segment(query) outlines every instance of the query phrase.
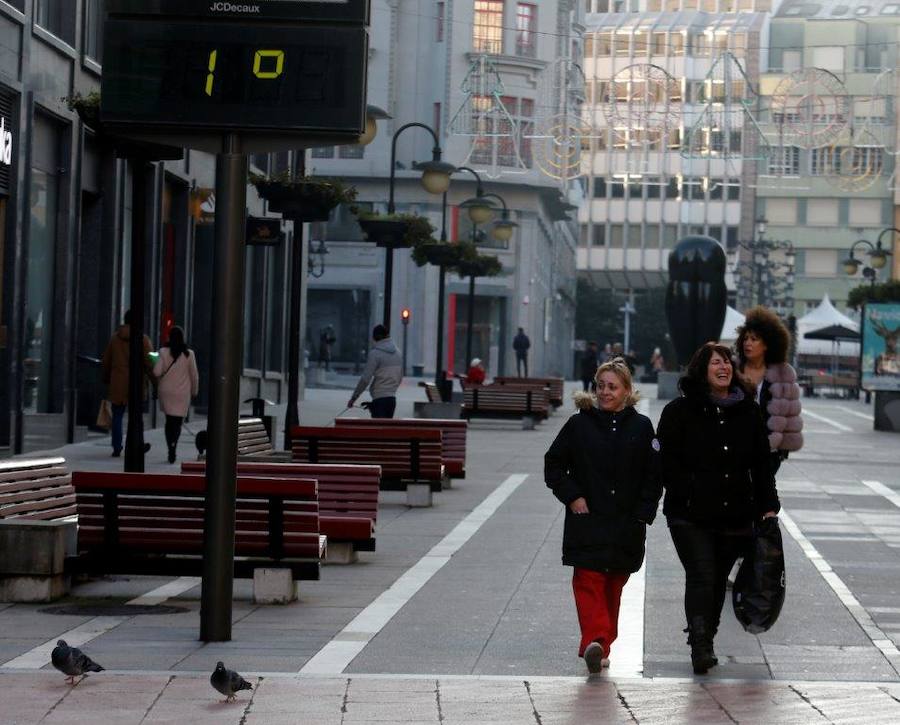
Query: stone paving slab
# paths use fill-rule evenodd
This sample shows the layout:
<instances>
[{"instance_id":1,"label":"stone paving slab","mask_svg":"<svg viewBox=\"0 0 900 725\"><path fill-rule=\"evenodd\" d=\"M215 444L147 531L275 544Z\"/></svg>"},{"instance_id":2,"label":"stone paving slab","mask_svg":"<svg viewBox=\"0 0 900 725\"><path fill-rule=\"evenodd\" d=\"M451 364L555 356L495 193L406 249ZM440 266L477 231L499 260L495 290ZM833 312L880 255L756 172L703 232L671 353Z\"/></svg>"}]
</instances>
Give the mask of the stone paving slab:
<instances>
[{"instance_id":1,"label":"stone paving slab","mask_svg":"<svg viewBox=\"0 0 900 725\"><path fill-rule=\"evenodd\" d=\"M176 723L234 725L249 723L316 725L347 723L430 723L554 724L611 723L754 723L776 725L818 723L900 723L900 704L896 689L868 682L831 684L800 682L721 681L711 682L671 679L612 679L602 675L589 678L448 678L364 676L317 677L269 675L249 677L255 691L240 693L236 702L227 704L209 685L207 675L156 673L99 673L70 688L57 672L0 672L0 690L3 694L1 722L16 725L36 723Z\"/></svg>"}]
</instances>

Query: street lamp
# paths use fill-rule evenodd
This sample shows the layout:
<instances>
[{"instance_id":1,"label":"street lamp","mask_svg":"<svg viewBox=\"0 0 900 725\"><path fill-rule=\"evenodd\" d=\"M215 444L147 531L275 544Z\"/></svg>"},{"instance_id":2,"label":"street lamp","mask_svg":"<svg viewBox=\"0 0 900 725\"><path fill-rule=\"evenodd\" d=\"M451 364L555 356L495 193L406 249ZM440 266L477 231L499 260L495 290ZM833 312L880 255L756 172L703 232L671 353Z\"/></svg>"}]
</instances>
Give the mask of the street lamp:
<instances>
[{"instance_id":1,"label":"street lamp","mask_svg":"<svg viewBox=\"0 0 900 725\"><path fill-rule=\"evenodd\" d=\"M871 285L875 284L877 276L877 270L885 267L887 263L887 257L893 253L882 247L884 236L889 233L900 233L900 229L890 227L881 231L874 245L866 239L859 239L850 247L849 256L842 262L845 273L852 276L858 272L861 261L856 258L854 253L858 246L867 246L870 259L869 265L863 266L863 276L868 279Z\"/></svg>"},{"instance_id":2,"label":"street lamp","mask_svg":"<svg viewBox=\"0 0 900 725\"><path fill-rule=\"evenodd\" d=\"M745 282L749 284L746 294L748 304L770 305L770 299L776 291L785 292L785 301L792 301L796 252L791 241L784 240L773 240L765 239L768 221L764 216L756 217L754 225L755 240L738 242L739 247L750 252L750 264L749 275L745 275L741 269L739 284L743 287ZM770 259L771 252L782 250L785 262ZM784 278L776 278L774 273L780 271L786 271ZM776 290L776 284L784 284L784 290Z\"/></svg>"},{"instance_id":3,"label":"street lamp","mask_svg":"<svg viewBox=\"0 0 900 725\"><path fill-rule=\"evenodd\" d=\"M377 106L371 105L367 105L366 116L366 125L364 133L360 136L357 145L362 146L367 146L374 140L377 134L377 121L393 118L385 111Z\"/></svg>"},{"instance_id":4,"label":"street lamp","mask_svg":"<svg viewBox=\"0 0 900 725\"><path fill-rule=\"evenodd\" d=\"M388 214L394 214L396 210L394 199L395 192L396 148L398 138L403 131L414 127L421 128L429 132L435 142L432 151L432 160L416 166L423 172L421 182L426 191L435 194L443 194L448 190L450 183L450 175L457 169L452 165L441 160L442 152L436 132L428 125L417 122L411 122L400 127L392 136L389 187ZM383 318L383 324L390 330L390 319L392 295L393 259L393 247L386 247L385 253L384 299Z\"/></svg>"},{"instance_id":5,"label":"street lamp","mask_svg":"<svg viewBox=\"0 0 900 725\"><path fill-rule=\"evenodd\" d=\"M509 218L509 210L504 199L500 195L493 193L487 193L482 196L496 198L502 205L501 219L494 222L491 234L493 238L502 243L504 249L508 248L508 244L514 231L518 224Z\"/></svg>"}]
</instances>

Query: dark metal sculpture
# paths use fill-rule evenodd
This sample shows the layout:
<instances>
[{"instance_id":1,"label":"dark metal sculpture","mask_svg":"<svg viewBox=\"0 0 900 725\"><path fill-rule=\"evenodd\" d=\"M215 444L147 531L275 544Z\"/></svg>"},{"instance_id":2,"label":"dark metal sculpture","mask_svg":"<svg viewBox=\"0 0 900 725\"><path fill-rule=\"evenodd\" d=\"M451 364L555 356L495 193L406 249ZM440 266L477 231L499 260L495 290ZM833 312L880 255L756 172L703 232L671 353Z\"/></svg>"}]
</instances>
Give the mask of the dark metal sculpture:
<instances>
[{"instance_id":1,"label":"dark metal sculpture","mask_svg":"<svg viewBox=\"0 0 900 725\"><path fill-rule=\"evenodd\" d=\"M682 239L671 252L668 260L669 280L666 297L666 314L670 333L680 365L686 365L695 351L705 342L718 340L724 323L727 303L727 292L724 278L726 266L726 256L722 247L715 239L705 236L689 236Z\"/></svg>"}]
</instances>

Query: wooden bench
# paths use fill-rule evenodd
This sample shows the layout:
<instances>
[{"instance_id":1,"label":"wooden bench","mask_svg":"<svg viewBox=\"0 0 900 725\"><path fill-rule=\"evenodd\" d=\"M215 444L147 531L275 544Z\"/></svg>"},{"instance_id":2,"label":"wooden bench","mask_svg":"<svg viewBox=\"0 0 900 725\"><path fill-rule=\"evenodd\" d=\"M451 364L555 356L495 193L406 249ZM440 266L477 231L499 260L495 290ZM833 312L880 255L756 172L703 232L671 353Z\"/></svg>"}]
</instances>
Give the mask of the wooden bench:
<instances>
[{"instance_id":1,"label":"wooden bench","mask_svg":"<svg viewBox=\"0 0 900 725\"><path fill-rule=\"evenodd\" d=\"M51 458L12 460L0 462L0 519L50 520L63 518L75 514L75 494L71 481L71 475L67 469L65 459L55 457Z\"/></svg>"},{"instance_id":2,"label":"wooden bench","mask_svg":"<svg viewBox=\"0 0 900 725\"><path fill-rule=\"evenodd\" d=\"M545 388L518 387L510 385L498 386L474 386L465 390L462 414L465 419L480 418L520 418L524 429L532 429L536 420L547 418L550 410L549 391Z\"/></svg>"},{"instance_id":3,"label":"wooden bench","mask_svg":"<svg viewBox=\"0 0 900 725\"><path fill-rule=\"evenodd\" d=\"M465 478L465 465L468 422L463 420L422 418L402 418L386 419L352 418L335 418L335 426L341 428L362 428L366 429L393 428L403 428L436 429L440 431L442 436L442 454L445 470L448 476L456 478Z\"/></svg>"},{"instance_id":4,"label":"wooden bench","mask_svg":"<svg viewBox=\"0 0 900 725\"><path fill-rule=\"evenodd\" d=\"M262 418L238 418L238 437L237 448L239 456L264 456L275 452Z\"/></svg>"},{"instance_id":5,"label":"wooden bench","mask_svg":"<svg viewBox=\"0 0 900 725\"><path fill-rule=\"evenodd\" d=\"M807 397L816 397L817 394L816 389L829 388L836 391L841 390L846 391L846 397L859 397L859 381L857 377L849 375L815 374L808 374L799 378L798 382Z\"/></svg>"},{"instance_id":6,"label":"wooden bench","mask_svg":"<svg viewBox=\"0 0 900 725\"><path fill-rule=\"evenodd\" d=\"M53 600L67 593L69 586L64 570L65 557L74 551L76 527L75 520L75 493L65 459L58 457L35 459L14 459L0 462L0 601L25 602L44 602Z\"/></svg>"},{"instance_id":7,"label":"wooden bench","mask_svg":"<svg viewBox=\"0 0 900 725\"><path fill-rule=\"evenodd\" d=\"M293 461L303 463L337 463L377 465L381 467L380 489L385 490L406 490L408 506L431 506L432 492L441 490L445 474L442 458L442 436L440 430L419 428L375 429L296 426L291 429L292 455Z\"/></svg>"},{"instance_id":8,"label":"wooden bench","mask_svg":"<svg viewBox=\"0 0 900 725\"><path fill-rule=\"evenodd\" d=\"M493 384L500 385L535 385L549 388L549 400L552 405L557 408L563 405L564 387L564 379L552 377L544 378L524 378L505 376L500 376L493 379Z\"/></svg>"},{"instance_id":9,"label":"wooden bench","mask_svg":"<svg viewBox=\"0 0 900 725\"><path fill-rule=\"evenodd\" d=\"M67 560L67 569L72 572L133 574L198 575L202 574L206 479L198 475L103 472L78 472L73 474L78 520L78 555ZM308 479L238 476L236 483L236 507L234 575L239 578L253 577L256 569L290 569L293 579L314 580L319 579L319 564L325 553L326 539L320 535L316 480Z\"/></svg>"},{"instance_id":10,"label":"wooden bench","mask_svg":"<svg viewBox=\"0 0 900 725\"><path fill-rule=\"evenodd\" d=\"M380 466L366 465L286 463L239 461L237 465L237 473L242 476L314 479L318 481L319 524L321 533L327 536L328 544L326 562L331 563L350 563L356 559L355 551L376 551L375 527L377 520L379 487L381 472ZM205 462L184 462L181 469L184 473L205 474Z\"/></svg>"},{"instance_id":11,"label":"wooden bench","mask_svg":"<svg viewBox=\"0 0 900 725\"><path fill-rule=\"evenodd\" d=\"M425 389L426 396L429 403L443 403L437 385L431 382L421 381L417 384Z\"/></svg>"}]
</instances>

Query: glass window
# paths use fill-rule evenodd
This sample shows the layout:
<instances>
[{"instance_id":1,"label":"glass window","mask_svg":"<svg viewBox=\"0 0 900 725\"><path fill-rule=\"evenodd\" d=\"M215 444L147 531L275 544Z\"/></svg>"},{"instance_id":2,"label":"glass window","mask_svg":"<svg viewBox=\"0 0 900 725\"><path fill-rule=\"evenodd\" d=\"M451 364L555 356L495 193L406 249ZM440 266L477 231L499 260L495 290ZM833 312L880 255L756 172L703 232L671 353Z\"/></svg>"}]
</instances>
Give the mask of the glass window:
<instances>
[{"instance_id":1,"label":"glass window","mask_svg":"<svg viewBox=\"0 0 900 725\"><path fill-rule=\"evenodd\" d=\"M677 241L678 234L677 233L677 225L669 224L663 226L663 247L674 247Z\"/></svg>"},{"instance_id":2,"label":"glass window","mask_svg":"<svg viewBox=\"0 0 900 725\"><path fill-rule=\"evenodd\" d=\"M27 264L27 286L25 320L24 363L25 386L24 395L24 408L26 412L43 413L52 412L52 353L54 332L54 315L53 302L55 282L55 253L56 245L59 181L56 175L45 170L34 168L32 172L30 193L31 217Z\"/></svg>"},{"instance_id":3,"label":"glass window","mask_svg":"<svg viewBox=\"0 0 900 725\"><path fill-rule=\"evenodd\" d=\"M652 35L651 55L657 55L664 56L666 52L666 32L654 32Z\"/></svg>"},{"instance_id":4,"label":"glass window","mask_svg":"<svg viewBox=\"0 0 900 725\"><path fill-rule=\"evenodd\" d=\"M640 249L642 242L642 229L640 224L630 224L628 228L627 241L627 248L636 249Z\"/></svg>"},{"instance_id":5,"label":"glass window","mask_svg":"<svg viewBox=\"0 0 900 725\"><path fill-rule=\"evenodd\" d=\"M516 55L526 57L536 57L536 50L537 12L537 5L526 3L517 3L516 30Z\"/></svg>"},{"instance_id":6,"label":"glass window","mask_svg":"<svg viewBox=\"0 0 900 725\"><path fill-rule=\"evenodd\" d=\"M793 146L786 146L779 148L775 148L769 159L768 166L768 174L776 176L799 176L800 160L799 147Z\"/></svg>"},{"instance_id":7,"label":"glass window","mask_svg":"<svg viewBox=\"0 0 900 725\"><path fill-rule=\"evenodd\" d=\"M606 180L601 177L595 177L593 180L593 198L605 198L607 193L606 188Z\"/></svg>"},{"instance_id":8,"label":"glass window","mask_svg":"<svg viewBox=\"0 0 900 725\"><path fill-rule=\"evenodd\" d=\"M597 56L611 56L612 38L612 32L602 32L597 34Z\"/></svg>"},{"instance_id":9,"label":"glass window","mask_svg":"<svg viewBox=\"0 0 900 725\"><path fill-rule=\"evenodd\" d=\"M710 179L709 186L709 196L710 200L721 200L723 197L723 192L724 180L718 179Z\"/></svg>"},{"instance_id":10,"label":"glass window","mask_svg":"<svg viewBox=\"0 0 900 725\"><path fill-rule=\"evenodd\" d=\"M612 224L610 227L610 246L614 248L622 248L624 240L624 225L620 224Z\"/></svg>"},{"instance_id":11,"label":"glass window","mask_svg":"<svg viewBox=\"0 0 900 725\"><path fill-rule=\"evenodd\" d=\"M335 147L324 146L326 147L316 147L311 150L311 158L318 159L330 159L334 158L335 151Z\"/></svg>"},{"instance_id":12,"label":"glass window","mask_svg":"<svg viewBox=\"0 0 900 725\"><path fill-rule=\"evenodd\" d=\"M84 22L84 51L85 55L99 62L102 60L102 34L103 8L104 0L86 0Z\"/></svg>"},{"instance_id":13,"label":"glass window","mask_svg":"<svg viewBox=\"0 0 900 725\"><path fill-rule=\"evenodd\" d=\"M636 32L633 37L633 53L635 56L642 55L646 55L648 48L648 32Z\"/></svg>"},{"instance_id":14,"label":"glass window","mask_svg":"<svg viewBox=\"0 0 900 725\"><path fill-rule=\"evenodd\" d=\"M475 5L473 45L476 52L491 54L502 54L503 34L503 0L475 0Z\"/></svg>"},{"instance_id":15,"label":"glass window","mask_svg":"<svg viewBox=\"0 0 900 725\"><path fill-rule=\"evenodd\" d=\"M669 179L665 187L666 191L665 196L666 199L675 199L679 198L679 187L677 178L674 177Z\"/></svg>"},{"instance_id":16,"label":"glass window","mask_svg":"<svg viewBox=\"0 0 900 725\"><path fill-rule=\"evenodd\" d=\"M587 247L589 243L589 231L590 227L586 224L580 224L579 227L579 243L578 241L580 247Z\"/></svg>"},{"instance_id":17,"label":"glass window","mask_svg":"<svg viewBox=\"0 0 900 725\"><path fill-rule=\"evenodd\" d=\"M611 198L616 198L620 199L625 197L625 185L624 181L615 181L615 180L611 182Z\"/></svg>"},{"instance_id":18,"label":"glass window","mask_svg":"<svg viewBox=\"0 0 900 725\"><path fill-rule=\"evenodd\" d=\"M360 144L354 144L350 145L342 145L338 147L339 158L344 159L360 159L364 158L365 150L365 146Z\"/></svg>"},{"instance_id":19,"label":"glass window","mask_svg":"<svg viewBox=\"0 0 900 725\"><path fill-rule=\"evenodd\" d=\"M75 44L75 17L77 3L70 0L36 0L34 12L35 21L38 25L72 46Z\"/></svg>"},{"instance_id":20,"label":"glass window","mask_svg":"<svg viewBox=\"0 0 900 725\"><path fill-rule=\"evenodd\" d=\"M661 190L659 177L648 177L646 183L646 195L648 199L656 199L660 198L660 192Z\"/></svg>"},{"instance_id":21,"label":"glass window","mask_svg":"<svg viewBox=\"0 0 900 725\"><path fill-rule=\"evenodd\" d=\"M732 250L737 247L739 239L739 227L735 226L728 226L726 229L726 247L728 250Z\"/></svg>"},{"instance_id":22,"label":"glass window","mask_svg":"<svg viewBox=\"0 0 900 725\"><path fill-rule=\"evenodd\" d=\"M267 371L282 372L284 365L283 355L284 347L284 311L286 306L285 293L285 273L288 265L284 257L286 245L268 248L267 300L266 319L266 367Z\"/></svg>"},{"instance_id":23,"label":"glass window","mask_svg":"<svg viewBox=\"0 0 900 725\"><path fill-rule=\"evenodd\" d=\"M728 180L727 199L733 201L740 199L740 194L741 180L737 178L732 178Z\"/></svg>"},{"instance_id":24,"label":"glass window","mask_svg":"<svg viewBox=\"0 0 900 725\"><path fill-rule=\"evenodd\" d=\"M261 295L265 282L265 257L266 247L258 246L246 247L245 267L244 310L243 345L243 365L245 369L262 370L262 337L261 333L263 325L264 303Z\"/></svg>"},{"instance_id":25,"label":"glass window","mask_svg":"<svg viewBox=\"0 0 900 725\"><path fill-rule=\"evenodd\" d=\"M592 225L593 231L593 246L605 246L606 242L606 227L604 223L595 223Z\"/></svg>"},{"instance_id":26,"label":"glass window","mask_svg":"<svg viewBox=\"0 0 900 725\"><path fill-rule=\"evenodd\" d=\"M641 199L643 196L643 186L640 178L634 178L629 180L628 185L628 194L630 199Z\"/></svg>"},{"instance_id":27,"label":"glass window","mask_svg":"<svg viewBox=\"0 0 900 725\"><path fill-rule=\"evenodd\" d=\"M435 19L436 23L435 30L435 38L436 42L444 42L445 5L445 2L436 2L436 14Z\"/></svg>"}]
</instances>

